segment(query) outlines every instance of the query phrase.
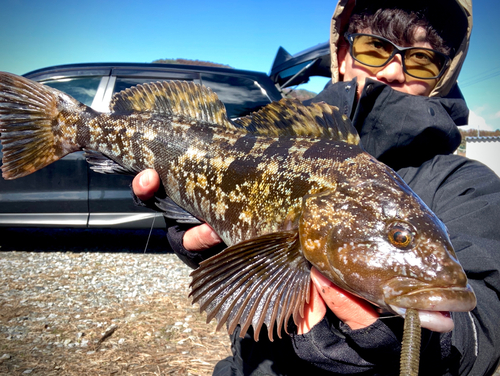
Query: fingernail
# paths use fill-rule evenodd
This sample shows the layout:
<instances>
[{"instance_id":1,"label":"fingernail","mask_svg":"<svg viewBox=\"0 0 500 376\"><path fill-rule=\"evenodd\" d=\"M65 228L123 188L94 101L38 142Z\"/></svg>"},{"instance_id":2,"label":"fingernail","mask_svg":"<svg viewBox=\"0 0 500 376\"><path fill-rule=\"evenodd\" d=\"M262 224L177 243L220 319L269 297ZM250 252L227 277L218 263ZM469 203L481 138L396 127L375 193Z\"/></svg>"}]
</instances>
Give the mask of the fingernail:
<instances>
[{"instance_id":1,"label":"fingernail","mask_svg":"<svg viewBox=\"0 0 500 376\"><path fill-rule=\"evenodd\" d=\"M215 231L212 231L211 233L211 237L214 238L212 239L218 242L219 242L223 241L221 239Z\"/></svg>"},{"instance_id":2,"label":"fingernail","mask_svg":"<svg viewBox=\"0 0 500 376\"><path fill-rule=\"evenodd\" d=\"M150 178L149 173L144 173L140 175L139 182L141 185L141 186L145 187L149 184L150 180Z\"/></svg>"}]
</instances>

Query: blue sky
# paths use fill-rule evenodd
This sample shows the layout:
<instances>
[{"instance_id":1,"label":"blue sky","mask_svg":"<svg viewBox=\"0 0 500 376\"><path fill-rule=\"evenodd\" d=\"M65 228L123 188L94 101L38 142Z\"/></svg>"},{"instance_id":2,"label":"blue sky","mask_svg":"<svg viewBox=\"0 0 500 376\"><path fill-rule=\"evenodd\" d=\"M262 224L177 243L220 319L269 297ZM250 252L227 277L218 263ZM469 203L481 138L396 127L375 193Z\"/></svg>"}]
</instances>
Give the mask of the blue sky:
<instances>
[{"instance_id":1,"label":"blue sky","mask_svg":"<svg viewBox=\"0 0 500 376\"><path fill-rule=\"evenodd\" d=\"M268 72L278 49L281 45L292 54L328 40L330 20L336 1L256 0L242 2L231 0L225 1L187 0L183 1L157 0L130 1L126 0L0 0L0 70L20 74L51 65L86 62L148 62L164 58L182 58L204 60L230 65L235 68ZM470 121L472 128L500 129L500 23L498 19L500 12L500 1L474 0L474 26L470 50L459 79L462 91L472 111Z\"/></svg>"}]
</instances>

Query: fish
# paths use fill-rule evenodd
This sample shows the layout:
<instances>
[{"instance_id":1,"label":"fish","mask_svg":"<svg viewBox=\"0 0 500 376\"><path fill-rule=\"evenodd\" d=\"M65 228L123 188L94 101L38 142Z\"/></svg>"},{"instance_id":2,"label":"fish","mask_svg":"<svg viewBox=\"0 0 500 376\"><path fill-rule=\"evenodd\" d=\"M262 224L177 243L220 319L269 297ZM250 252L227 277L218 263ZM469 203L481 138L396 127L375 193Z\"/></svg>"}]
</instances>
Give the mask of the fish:
<instances>
[{"instance_id":1,"label":"fish","mask_svg":"<svg viewBox=\"0 0 500 376\"><path fill-rule=\"evenodd\" d=\"M124 173L134 175L146 169L155 169L159 175L167 197L156 198L157 205L164 215L181 223L208 223L227 245L226 249L201 263L200 267L192 272L191 297L207 315L207 321L217 318L219 330L225 325L230 334L240 325L242 337L252 325L257 341L261 328L267 327L269 339L273 340L274 328L280 338L283 330L287 333L290 318L298 322L310 297L310 271L313 266L336 285L366 300L383 311L404 317L406 311L417 311L422 326L435 331L452 331L454 321L442 311L468 312L476 306L476 297L456 256L445 225L393 170L364 151L357 133L350 120L335 107L322 102L307 105L289 98L274 102L245 117L229 120L223 104L211 89L191 82L177 81L142 84L114 94L109 113L97 112L58 90L10 73L0 73L0 140L3 146L2 175L4 179L15 179L32 173L72 152L84 150L93 170L102 173Z\"/></svg>"}]
</instances>

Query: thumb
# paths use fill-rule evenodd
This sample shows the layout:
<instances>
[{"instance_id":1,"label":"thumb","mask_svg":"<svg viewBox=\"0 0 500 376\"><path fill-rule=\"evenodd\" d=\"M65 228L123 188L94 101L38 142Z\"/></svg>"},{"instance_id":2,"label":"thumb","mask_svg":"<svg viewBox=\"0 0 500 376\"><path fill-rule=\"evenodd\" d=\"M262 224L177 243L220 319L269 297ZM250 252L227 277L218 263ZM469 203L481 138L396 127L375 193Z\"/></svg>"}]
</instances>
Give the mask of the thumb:
<instances>
[{"instance_id":1,"label":"thumb","mask_svg":"<svg viewBox=\"0 0 500 376\"><path fill-rule=\"evenodd\" d=\"M151 169L148 169L143 171L136 175L132 182L132 187L133 191L138 198L144 201L149 199L154 196L155 192L159 189L160 183L159 175L156 171Z\"/></svg>"}]
</instances>

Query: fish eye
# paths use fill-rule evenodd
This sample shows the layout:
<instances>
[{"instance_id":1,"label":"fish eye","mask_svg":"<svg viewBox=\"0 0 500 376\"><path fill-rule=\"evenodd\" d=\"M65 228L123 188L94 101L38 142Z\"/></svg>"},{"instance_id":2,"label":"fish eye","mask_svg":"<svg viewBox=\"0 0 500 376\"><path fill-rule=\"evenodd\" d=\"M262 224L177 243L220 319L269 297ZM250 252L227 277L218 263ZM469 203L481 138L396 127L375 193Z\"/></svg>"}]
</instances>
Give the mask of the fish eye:
<instances>
[{"instance_id":1,"label":"fish eye","mask_svg":"<svg viewBox=\"0 0 500 376\"><path fill-rule=\"evenodd\" d=\"M414 234L410 226L403 223L395 223L389 226L387 234L389 242L396 247L400 249L405 249L409 247L412 243L414 236Z\"/></svg>"}]
</instances>

